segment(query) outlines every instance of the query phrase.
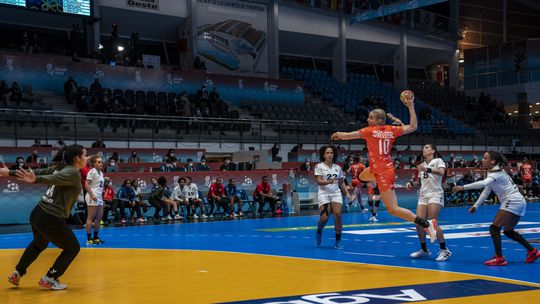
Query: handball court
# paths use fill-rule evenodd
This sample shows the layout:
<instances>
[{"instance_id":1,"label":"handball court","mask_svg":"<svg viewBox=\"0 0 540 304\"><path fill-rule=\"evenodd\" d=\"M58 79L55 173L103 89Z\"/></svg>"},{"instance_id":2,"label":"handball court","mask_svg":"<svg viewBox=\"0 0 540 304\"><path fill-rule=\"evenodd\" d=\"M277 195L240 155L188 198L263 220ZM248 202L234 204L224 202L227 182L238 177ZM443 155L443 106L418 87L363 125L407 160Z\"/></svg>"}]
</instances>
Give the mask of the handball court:
<instances>
[{"instance_id":1,"label":"handball court","mask_svg":"<svg viewBox=\"0 0 540 304\"><path fill-rule=\"evenodd\" d=\"M318 216L294 216L271 218L237 219L120 227L106 227L99 233L107 244L86 246L86 232L81 229L74 230L81 244L81 252L61 280L69 286L65 291L43 290L37 283L59 253L58 249L47 249L29 269L18 288L8 283L7 278L31 238L31 233L12 233L6 228L0 236L0 272L4 277L0 293L0 303L161 303L165 301L172 303L385 303L540 303L540 263L524 264L526 250L503 235L503 253L509 264L503 267L486 267L481 264L495 253L488 229L498 206L482 206L475 215L468 214L466 207L447 208L442 211L439 223L444 230L448 247L454 253L447 262L435 262L439 244L427 244L433 253L431 258L415 260L409 258L410 253L420 249L414 226L381 212L378 223L368 223L369 213L344 213L343 250L335 250L332 219L324 231L322 246L316 248L314 239ZM532 202L517 228L535 247L540 247L540 204Z\"/></svg>"}]
</instances>

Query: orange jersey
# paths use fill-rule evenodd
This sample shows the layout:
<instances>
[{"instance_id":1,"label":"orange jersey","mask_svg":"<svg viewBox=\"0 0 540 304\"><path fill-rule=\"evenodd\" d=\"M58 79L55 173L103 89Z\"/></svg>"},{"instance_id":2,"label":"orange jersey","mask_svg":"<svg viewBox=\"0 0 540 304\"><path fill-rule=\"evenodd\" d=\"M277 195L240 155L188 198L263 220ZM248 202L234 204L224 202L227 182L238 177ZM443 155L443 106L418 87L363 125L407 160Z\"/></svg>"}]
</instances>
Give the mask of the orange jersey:
<instances>
[{"instance_id":1,"label":"orange jersey","mask_svg":"<svg viewBox=\"0 0 540 304\"><path fill-rule=\"evenodd\" d=\"M403 127L401 126L381 125L383 126L369 126L359 130L362 139L366 139L366 144L368 151L371 172L375 174L385 172L389 169L393 170L394 167L391 152L392 146L395 139L403 134Z\"/></svg>"},{"instance_id":2,"label":"orange jersey","mask_svg":"<svg viewBox=\"0 0 540 304\"><path fill-rule=\"evenodd\" d=\"M532 173L532 167L530 164L526 163L523 163L520 168L521 176L523 180L531 180L532 178L531 171Z\"/></svg>"},{"instance_id":3,"label":"orange jersey","mask_svg":"<svg viewBox=\"0 0 540 304\"><path fill-rule=\"evenodd\" d=\"M360 174L365 168L366 167L362 164L360 163L356 163L350 166L348 171L351 173L353 181L354 180L358 180L358 177Z\"/></svg>"}]
</instances>

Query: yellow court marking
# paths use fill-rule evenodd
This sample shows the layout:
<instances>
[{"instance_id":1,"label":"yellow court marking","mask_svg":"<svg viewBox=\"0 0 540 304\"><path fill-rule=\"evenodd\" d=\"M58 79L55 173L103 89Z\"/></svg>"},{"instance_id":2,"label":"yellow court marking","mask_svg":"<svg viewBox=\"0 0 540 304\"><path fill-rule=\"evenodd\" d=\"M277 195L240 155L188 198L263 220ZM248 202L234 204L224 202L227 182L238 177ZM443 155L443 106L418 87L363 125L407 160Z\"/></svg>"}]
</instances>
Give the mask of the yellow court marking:
<instances>
[{"instance_id":1,"label":"yellow court marking","mask_svg":"<svg viewBox=\"0 0 540 304\"><path fill-rule=\"evenodd\" d=\"M174 303L211 303L343 291L472 279L485 277L454 273L407 268L364 264L226 252L182 250L122 249L83 249L61 280L70 286L66 291L47 291L37 285L39 278L46 272L60 252L58 249L47 249L29 269L28 274L22 278L20 287L14 289L7 279L23 250L0 250L0 274L5 274L0 290L0 303L30 303L34 304L49 303L59 304L66 303L162 303L166 301ZM538 303L540 290L473 297L466 298L424 302L431 303ZM513 281L488 278L495 281L514 283ZM534 284L518 283L524 285L539 286Z\"/></svg>"}]
</instances>

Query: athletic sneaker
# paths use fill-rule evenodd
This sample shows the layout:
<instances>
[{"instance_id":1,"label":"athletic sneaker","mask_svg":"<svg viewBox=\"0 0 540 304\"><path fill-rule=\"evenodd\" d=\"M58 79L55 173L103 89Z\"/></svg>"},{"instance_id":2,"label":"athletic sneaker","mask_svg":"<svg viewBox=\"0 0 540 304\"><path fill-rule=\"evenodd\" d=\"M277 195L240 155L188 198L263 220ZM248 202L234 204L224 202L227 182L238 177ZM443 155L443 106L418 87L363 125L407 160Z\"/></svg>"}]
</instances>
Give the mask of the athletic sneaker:
<instances>
[{"instance_id":1,"label":"athletic sneaker","mask_svg":"<svg viewBox=\"0 0 540 304\"><path fill-rule=\"evenodd\" d=\"M63 290L67 288L67 286L66 284L62 284L57 278L56 280L45 275L45 276L42 277L38 284L43 287L47 289L58 290Z\"/></svg>"},{"instance_id":2,"label":"athletic sneaker","mask_svg":"<svg viewBox=\"0 0 540 304\"><path fill-rule=\"evenodd\" d=\"M209 218L212 219L214 218L214 215L212 214L210 214Z\"/></svg>"},{"instance_id":3,"label":"athletic sneaker","mask_svg":"<svg viewBox=\"0 0 540 304\"><path fill-rule=\"evenodd\" d=\"M366 213L369 211L367 209L363 208L361 210L362 213Z\"/></svg>"},{"instance_id":4,"label":"athletic sneaker","mask_svg":"<svg viewBox=\"0 0 540 304\"><path fill-rule=\"evenodd\" d=\"M378 222L378 218L377 220L376 216L371 216L369 219L370 222Z\"/></svg>"},{"instance_id":5,"label":"athletic sneaker","mask_svg":"<svg viewBox=\"0 0 540 304\"><path fill-rule=\"evenodd\" d=\"M525 263L531 263L533 262L540 257L540 251L535 248L533 250L528 252L527 255L527 259L526 257Z\"/></svg>"},{"instance_id":6,"label":"athletic sneaker","mask_svg":"<svg viewBox=\"0 0 540 304\"><path fill-rule=\"evenodd\" d=\"M341 241L336 241L335 244L334 248L338 250L342 250L345 248L341 245Z\"/></svg>"},{"instance_id":7,"label":"athletic sneaker","mask_svg":"<svg viewBox=\"0 0 540 304\"><path fill-rule=\"evenodd\" d=\"M192 217L192 218L197 219L200 217L196 214L195 213Z\"/></svg>"},{"instance_id":8,"label":"athletic sneaker","mask_svg":"<svg viewBox=\"0 0 540 304\"><path fill-rule=\"evenodd\" d=\"M180 220L181 218L179 214L177 214L174 216L174 220Z\"/></svg>"},{"instance_id":9,"label":"athletic sneaker","mask_svg":"<svg viewBox=\"0 0 540 304\"><path fill-rule=\"evenodd\" d=\"M430 237L430 242L433 243L435 242L437 234L436 229L436 227L437 223L435 219L431 219L433 220L428 220L429 224L430 224L429 227L425 228L426 233L428 233Z\"/></svg>"},{"instance_id":10,"label":"athletic sneaker","mask_svg":"<svg viewBox=\"0 0 540 304\"><path fill-rule=\"evenodd\" d=\"M318 234L320 233L316 233L316 246L320 246L321 245L322 237L322 233Z\"/></svg>"},{"instance_id":11,"label":"athletic sneaker","mask_svg":"<svg viewBox=\"0 0 540 304\"><path fill-rule=\"evenodd\" d=\"M238 217L238 214L234 212L233 212L231 216L234 217Z\"/></svg>"},{"instance_id":12,"label":"athletic sneaker","mask_svg":"<svg viewBox=\"0 0 540 304\"><path fill-rule=\"evenodd\" d=\"M21 277L18 271L14 271L9 277L8 275L8 281L12 284L16 286L19 286Z\"/></svg>"},{"instance_id":13,"label":"athletic sneaker","mask_svg":"<svg viewBox=\"0 0 540 304\"><path fill-rule=\"evenodd\" d=\"M95 242L91 239L89 240L87 240L86 244L89 245L93 245L94 243Z\"/></svg>"},{"instance_id":14,"label":"athletic sneaker","mask_svg":"<svg viewBox=\"0 0 540 304\"><path fill-rule=\"evenodd\" d=\"M241 210L238 214L239 217L243 217L244 215L242 211Z\"/></svg>"},{"instance_id":15,"label":"athletic sneaker","mask_svg":"<svg viewBox=\"0 0 540 304\"><path fill-rule=\"evenodd\" d=\"M431 252L429 249L426 253L426 251L421 250L411 253L410 256L412 258L420 258L429 257L431 256Z\"/></svg>"},{"instance_id":16,"label":"athletic sneaker","mask_svg":"<svg viewBox=\"0 0 540 304\"><path fill-rule=\"evenodd\" d=\"M93 244L100 245L98 244L103 244L106 242L104 241L99 238L95 238L91 241L93 241Z\"/></svg>"},{"instance_id":17,"label":"athletic sneaker","mask_svg":"<svg viewBox=\"0 0 540 304\"><path fill-rule=\"evenodd\" d=\"M437 258L435 260L438 262L446 261L452 254L448 249L440 249Z\"/></svg>"},{"instance_id":18,"label":"athletic sneaker","mask_svg":"<svg viewBox=\"0 0 540 304\"><path fill-rule=\"evenodd\" d=\"M484 263L485 266L505 266L508 264L504 257L498 257L495 255L494 257L490 259L485 262Z\"/></svg>"},{"instance_id":19,"label":"athletic sneaker","mask_svg":"<svg viewBox=\"0 0 540 304\"><path fill-rule=\"evenodd\" d=\"M209 217L205 214L202 214L200 217L204 219L207 219Z\"/></svg>"}]
</instances>

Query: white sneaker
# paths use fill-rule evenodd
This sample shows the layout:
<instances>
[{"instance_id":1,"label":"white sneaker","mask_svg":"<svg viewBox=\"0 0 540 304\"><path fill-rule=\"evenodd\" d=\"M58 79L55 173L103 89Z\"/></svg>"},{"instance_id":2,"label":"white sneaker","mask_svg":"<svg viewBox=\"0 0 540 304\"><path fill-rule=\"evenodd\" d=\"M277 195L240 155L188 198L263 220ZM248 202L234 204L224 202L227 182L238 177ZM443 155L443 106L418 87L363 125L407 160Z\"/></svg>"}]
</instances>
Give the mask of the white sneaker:
<instances>
[{"instance_id":1,"label":"white sneaker","mask_svg":"<svg viewBox=\"0 0 540 304\"><path fill-rule=\"evenodd\" d=\"M59 280L56 280L45 275L45 276L42 277L38 284L43 287L47 289L59 290L63 290L67 288L67 286L66 284L62 284Z\"/></svg>"},{"instance_id":2,"label":"white sneaker","mask_svg":"<svg viewBox=\"0 0 540 304\"><path fill-rule=\"evenodd\" d=\"M437 237L437 233L436 228L437 223L435 219L431 220L428 220L429 224L430 224L429 227L425 228L426 233L430 236L430 242L433 243L434 243Z\"/></svg>"},{"instance_id":3,"label":"white sneaker","mask_svg":"<svg viewBox=\"0 0 540 304\"><path fill-rule=\"evenodd\" d=\"M378 222L378 218L377 220L376 216L371 216L369 219L370 222Z\"/></svg>"},{"instance_id":4,"label":"white sneaker","mask_svg":"<svg viewBox=\"0 0 540 304\"><path fill-rule=\"evenodd\" d=\"M369 211L365 208L361 210L362 213L366 213Z\"/></svg>"},{"instance_id":5,"label":"white sneaker","mask_svg":"<svg viewBox=\"0 0 540 304\"><path fill-rule=\"evenodd\" d=\"M436 261L440 262L445 261L453 254L447 249L441 249L438 254Z\"/></svg>"},{"instance_id":6,"label":"white sneaker","mask_svg":"<svg viewBox=\"0 0 540 304\"><path fill-rule=\"evenodd\" d=\"M243 217L244 215L242 211L241 210L238 214L239 217Z\"/></svg>"},{"instance_id":7,"label":"white sneaker","mask_svg":"<svg viewBox=\"0 0 540 304\"><path fill-rule=\"evenodd\" d=\"M180 220L181 218L179 214L178 214L174 216L174 220Z\"/></svg>"},{"instance_id":8,"label":"white sneaker","mask_svg":"<svg viewBox=\"0 0 540 304\"><path fill-rule=\"evenodd\" d=\"M238 217L238 214L234 212L232 213L232 217Z\"/></svg>"},{"instance_id":9,"label":"white sneaker","mask_svg":"<svg viewBox=\"0 0 540 304\"><path fill-rule=\"evenodd\" d=\"M417 258L430 257L431 255L431 251L429 250L426 252L422 250L421 250L414 252L410 254L410 257L413 258Z\"/></svg>"},{"instance_id":10,"label":"white sneaker","mask_svg":"<svg viewBox=\"0 0 540 304\"><path fill-rule=\"evenodd\" d=\"M202 213L201 218L206 219L209 217L205 214L203 214Z\"/></svg>"},{"instance_id":11,"label":"white sneaker","mask_svg":"<svg viewBox=\"0 0 540 304\"><path fill-rule=\"evenodd\" d=\"M214 215L212 214L210 214L209 218L212 219L214 218Z\"/></svg>"},{"instance_id":12,"label":"white sneaker","mask_svg":"<svg viewBox=\"0 0 540 304\"><path fill-rule=\"evenodd\" d=\"M198 219L200 217L196 214L194 214L193 217L194 219Z\"/></svg>"}]
</instances>

